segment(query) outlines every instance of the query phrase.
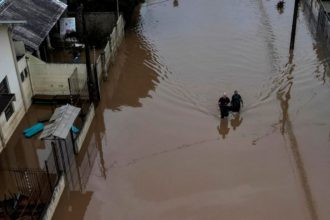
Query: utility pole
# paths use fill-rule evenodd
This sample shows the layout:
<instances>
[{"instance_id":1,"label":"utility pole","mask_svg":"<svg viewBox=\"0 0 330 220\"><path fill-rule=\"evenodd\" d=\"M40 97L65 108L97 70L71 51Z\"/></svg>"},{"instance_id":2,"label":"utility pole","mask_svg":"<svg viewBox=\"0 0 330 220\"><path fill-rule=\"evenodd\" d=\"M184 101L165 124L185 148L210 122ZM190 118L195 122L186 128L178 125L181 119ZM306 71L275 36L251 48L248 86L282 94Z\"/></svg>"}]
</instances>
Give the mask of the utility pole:
<instances>
[{"instance_id":1,"label":"utility pole","mask_svg":"<svg viewBox=\"0 0 330 220\"><path fill-rule=\"evenodd\" d=\"M87 39L87 35L86 24L84 14L84 8L83 4L80 5L82 24L82 37L84 42L85 48L86 67L87 71L87 83L89 95L89 100L94 103L96 101L95 96L95 82L92 72L91 66L90 55L90 51L89 44Z\"/></svg>"},{"instance_id":2,"label":"utility pole","mask_svg":"<svg viewBox=\"0 0 330 220\"><path fill-rule=\"evenodd\" d=\"M299 0L295 0L294 11L293 17L292 28L291 32L290 49L291 51L294 50L295 37L296 33L296 25L297 21L298 13Z\"/></svg>"}]
</instances>

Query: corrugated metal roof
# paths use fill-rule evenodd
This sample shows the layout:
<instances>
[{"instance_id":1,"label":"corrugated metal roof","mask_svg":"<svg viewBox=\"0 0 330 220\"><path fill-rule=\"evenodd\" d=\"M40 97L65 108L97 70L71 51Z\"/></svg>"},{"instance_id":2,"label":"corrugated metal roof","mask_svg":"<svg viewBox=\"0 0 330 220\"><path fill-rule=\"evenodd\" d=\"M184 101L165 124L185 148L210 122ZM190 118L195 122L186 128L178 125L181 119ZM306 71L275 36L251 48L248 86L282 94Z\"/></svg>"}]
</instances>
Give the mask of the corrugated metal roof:
<instances>
[{"instance_id":1,"label":"corrugated metal roof","mask_svg":"<svg viewBox=\"0 0 330 220\"><path fill-rule=\"evenodd\" d=\"M45 127L42 133L39 138L42 139L48 138L54 136L52 137L57 137L63 139L65 139L68 135L71 128L81 109L67 104L67 105L57 108L56 109L51 117L50 121L51 123Z\"/></svg>"},{"instance_id":2,"label":"corrugated metal roof","mask_svg":"<svg viewBox=\"0 0 330 220\"><path fill-rule=\"evenodd\" d=\"M13 38L16 40L23 41L25 45L35 50L37 50L40 45L45 38L56 23L67 7L67 5L62 2L58 0L9 0L4 7L0 9L0 20L24 20L28 22L22 25L14 26L13 31Z\"/></svg>"}]
</instances>

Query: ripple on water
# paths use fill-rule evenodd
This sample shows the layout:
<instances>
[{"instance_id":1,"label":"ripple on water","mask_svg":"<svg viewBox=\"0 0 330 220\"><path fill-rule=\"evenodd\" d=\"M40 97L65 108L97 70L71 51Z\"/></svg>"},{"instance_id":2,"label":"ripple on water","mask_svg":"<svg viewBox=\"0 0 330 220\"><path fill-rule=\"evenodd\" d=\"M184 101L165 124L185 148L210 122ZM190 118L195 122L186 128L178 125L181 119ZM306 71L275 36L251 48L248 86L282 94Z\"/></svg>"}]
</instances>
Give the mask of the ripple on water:
<instances>
[{"instance_id":1,"label":"ripple on water","mask_svg":"<svg viewBox=\"0 0 330 220\"><path fill-rule=\"evenodd\" d=\"M291 62L288 50L288 33L282 29L291 25L283 24L283 19L289 19L289 15L285 13L280 17L273 6L269 6L270 2L259 1L235 1L230 5L226 5L227 9L221 8L222 14L211 10L210 15L221 18L217 23L207 24L201 19L196 19L193 24L187 24L182 30L175 29L163 22L158 22L168 8L171 2L162 5L162 9L159 9L160 14L146 12L147 16L142 19L137 31L142 40L142 46L146 48L151 55L150 59L144 61L144 65L151 69L159 78L156 95L172 105L178 107L186 108L208 114L216 114L216 101L223 91L232 91L237 88L242 91L245 98L254 106L261 105L277 99L277 93L293 83L298 87L305 88L314 86L310 83L313 79L324 80L329 68L326 64L326 60L322 61L315 60L315 54L296 55ZM224 12L234 8L238 12L245 13L249 19L239 21L238 16ZM228 26L225 19L232 19L235 25ZM286 10L291 9L292 5L288 4ZM190 14L184 14L184 18L189 18ZM161 33L164 26L167 32ZM176 20L180 23L187 20ZM192 7L192 5L185 5L185 7Z\"/></svg>"}]
</instances>

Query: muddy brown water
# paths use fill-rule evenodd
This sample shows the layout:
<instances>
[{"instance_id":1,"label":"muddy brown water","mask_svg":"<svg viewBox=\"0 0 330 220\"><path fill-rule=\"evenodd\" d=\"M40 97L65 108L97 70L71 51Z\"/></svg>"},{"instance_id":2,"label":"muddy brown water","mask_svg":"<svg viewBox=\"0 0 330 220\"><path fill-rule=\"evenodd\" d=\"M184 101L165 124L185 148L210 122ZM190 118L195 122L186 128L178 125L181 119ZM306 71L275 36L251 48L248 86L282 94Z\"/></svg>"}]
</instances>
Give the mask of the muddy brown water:
<instances>
[{"instance_id":1,"label":"muddy brown water","mask_svg":"<svg viewBox=\"0 0 330 220\"><path fill-rule=\"evenodd\" d=\"M129 28L107 82L102 85L102 100L96 112L96 116L83 149L77 159L79 188L66 188L53 219L172 220L192 219L201 220L250 220L280 219L301 220L325 220L330 218L330 125L329 120L330 110L329 57L322 44L313 37L311 24L304 7L300 8L294 54L289 54L290 31L294 1L286 1L282 14L275 9L276 0L210 0L146 1L137 11L135 23ZM244 98L244 106L240 115L220 120L217 105L218 98L225 91L231 95L236 88Z\"/></svg>"}]
</instances>

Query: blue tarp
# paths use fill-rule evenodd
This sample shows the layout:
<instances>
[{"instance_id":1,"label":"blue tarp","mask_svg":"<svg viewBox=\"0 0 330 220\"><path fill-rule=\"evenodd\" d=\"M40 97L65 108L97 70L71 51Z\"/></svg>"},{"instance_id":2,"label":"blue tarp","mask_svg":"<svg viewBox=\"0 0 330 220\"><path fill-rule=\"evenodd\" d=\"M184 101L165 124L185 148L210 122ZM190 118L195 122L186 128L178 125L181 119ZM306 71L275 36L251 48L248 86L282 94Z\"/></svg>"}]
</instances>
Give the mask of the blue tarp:
<instances>
[{"instance_id":1,"label":"blue tarp","mask_svg":"<svg viewBox=\"0 0 330 220\"><path fill-rule=\"evenodd\" d=\"M44 124L42 123L38 123L34 125L29 128L25 129L23 132L24 136L28 138L32 137L33 136L44 129Z\"/></svg>"}]
</instances>

